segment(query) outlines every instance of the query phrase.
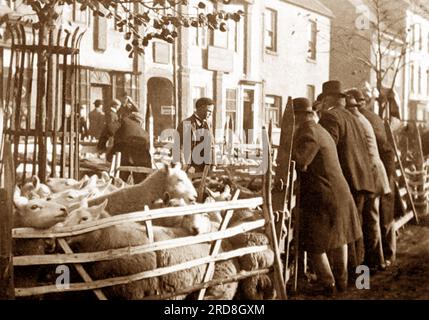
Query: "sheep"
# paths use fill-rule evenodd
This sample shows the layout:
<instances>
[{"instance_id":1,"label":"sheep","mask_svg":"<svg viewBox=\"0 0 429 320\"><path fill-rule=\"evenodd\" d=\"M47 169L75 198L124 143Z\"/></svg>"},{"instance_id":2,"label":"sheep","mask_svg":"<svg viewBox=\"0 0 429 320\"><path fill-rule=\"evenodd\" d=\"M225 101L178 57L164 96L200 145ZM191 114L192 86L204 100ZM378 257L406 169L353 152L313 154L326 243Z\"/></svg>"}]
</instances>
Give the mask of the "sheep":
<instances>
[{"instance_id":1,"label":"sheep","mask_svg":"<svg viewBox=\"0 0 429 320\"><path fill-rule=\"evenodd\" d=\"M66 178L52 178L52 177L47 179L46 184L51 190L53 193L57 193L70 189L79 189L83 186L85 182L89 180L89 178L86 174L80 181L74 180L76 179Z\"/></svg>"},{"instance_id":2,"label":"sheep","mask_svg":"<svg viewBox=\"0 0 429 320\"><path fill-rule=\"evenodd\" d=\"M271 298L275 295L273 283L270 276L266 275L260 275L240 280L240 298L248 300L258 300L266 298ZM183 218L182 226L192 233L197 234L212 232L219 230L220 223L210 214L199 214L195 215L190 215ZM238 258L239 269L249 271L257 270L271 267L274 263L274 252L270 248L262 252L248 254ZM222 241L228 243L232 249L237 249L252 246L269 245L269 241L267 236L257 230L243 233ZM230 228L245 222L255 221L263 218L260 210L245 209L235 210L235 211L229 223Z\"/></svg>"},{"instance_id":3,"label":"sheep","mask_svg":"<svg viewBox=\"0 0 429 320\"><path fill-rule=\"evenodd\" d=\"M89 207L103 203L107 198L109 201L106 209L109 214L115 215L133 212L143 210L146 205L150 206L155 201L161 198L166 202L171 198L183 198L187 204L195 202L197 196L197 192L185 172L181 168L179 163L173 168L166 166L156 171L147 177L144 181L139 184L127 187L107 195L105 195L89 201Z\"/></svg>"},{"instance_id":4,"label":"sheep","mask_svg":"<svg viewBox=\"0 0 429 320\"><path fill-rule=\"evenodd\" d=\"M21 191L22 196L31 199L44 198L48 197L51 193L51 192L50 188L46 185L41 183L39 178L37 176L33 176L30 181L27 182L22 186Z\"/></svg>"},{"instance_id":5,"label":"sheep","mask_svg":"<svg viewBox=\"0 0 429 320\"><path fill-rule=\"evenodd\" d=\"M88 264L87 270L94 280L127 275L169 266L209 255L210 244L204 243L134 255L108 261L101 261ZM184 270L157 277L145 279L134 282L103 289L103 291L109 299L140 299L152 295L169 293L192 286L202 281L204 266L198 266ZM149 243L146 233L146 229L141 225L133 222L128 222L72 237L67 240L75 252L92 252L125 247L141 245ZM84 205L72 212L64 223L65 226L71 226L104 218L110 216L105 210L107 206L107 199L102 204L88 208ZM189 236L185 229L154 226L153 229L155 241L167 240L179 237ZM207 291L208 299L231 299L235 294L238 284L231 283L226 285L219 285ZM236 265L231 261L225 261L216 265L215 276L222 277L222 270L229 275L237 273ZM187 295L181 295L175 299L184 299Z\"/></svg>"},{"instance_id":6,"label":"sheep","mask_svg":"<svg viewBox=\"0 0 429 320\"><path fill-rule=\"evenodd\" d=\"M64 221L67 215L67 211L66 207L60 204L40 199L29 199L23 196L22 195L20 190L17 186L15 189L13 198L16 209L14 213L14 221L15 227L25 227L40 228L42 229L51 227L60 222Z\"/></svg>"},{"instance_id":7,"label":"sheep","mask_svg":"<svg viewBox=\"0 0 429 320\"><path fill-rule=\"evenodd\" d=\"M15 208L14 213L14 228L21 228L25 227L30 228L46 229L64 221L67 216L67 209L62 205L41 199L29 199L23 196L20 189L16 187L14 193L13 200ZM34 266L27 267L18 267L14 268L15 282L15 287L32 287L38 285L48 273L46 267ZM54 243L41 239L16 239L13 246L14 252L14 256L27 255L41 255L51 251L54 247Z\"/></svg>"}]
</instances>

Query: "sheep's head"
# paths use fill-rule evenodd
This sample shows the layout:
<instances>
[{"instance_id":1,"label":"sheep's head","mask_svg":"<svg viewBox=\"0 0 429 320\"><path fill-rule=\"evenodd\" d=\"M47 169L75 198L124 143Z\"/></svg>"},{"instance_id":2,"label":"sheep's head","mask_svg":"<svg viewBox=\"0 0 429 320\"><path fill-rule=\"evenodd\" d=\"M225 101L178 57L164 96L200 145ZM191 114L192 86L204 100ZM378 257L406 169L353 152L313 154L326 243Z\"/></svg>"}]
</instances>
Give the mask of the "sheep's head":
<instances>
[{"instance_id":1,"label":"sheep's head","mask_svg":"<svg viewBox=\"0 0 429 320\"><path fill-rule=\"evenodd\" d=\"M195 214L184 216L182 222L182 227L186 229L188 231L193 235L208 233L212 231L212 222L208 213L202 213L200 214Z\"/></svg>"},{"instance_id":2,"label":"sheep's head","mask_svg":"<svg viewBox=\"0 0 429 320\"><path fill-rule=\"evenodd\" d=\"M95 206L88 207L88 204L86 200L82 201L79 208L72 211L62 225L62 226L66 227L70 227L83 224L88 223L99 220L103 218L109 217L109 215L105 209L108 202L107 198L102 204ZM68 244L73 245L79 245L88 240L88 233L67 238ZM91 236L97 238L102 234L102 230L99 230L91 232Z\"/></svg>"},{"instance_id":3,"label":"sheep's head","mask_svg":"<svg viewBox=\"0 0 429 320\"><path fill-rule=\"evenodd\" d=\"M65 206L57 203L48 201L41 199L33 199L29 200L28 198L22 196L21 191L17 186L14 193L14 204L16 208L15 215L15 225L18 227L28 227L44 229L49 228L65 220L67 216L67 210Z\"/></svg>"},{"instance_id":4,"label":"sheep's head","mask_svg":"<svg viewBox=\"0 0 429 320\"><path fill-rule=\"evenodd\" d=\"M166 180L166 193L165 191L166 203L169 199L176 198L182 198L188 203L195 203L197 197L197 193L191 181L187 175L185 171L182 170L180 162L173 167L169 167L167 166L160 170L166 170L167 177Z\"/></svg>"},{"instance_id":5,"label":"sheep's head","mask_svg":"<svg viewBox=\"0 0 429 320\"><path fill-rule=\"evenodd\" d=\"M46 183L49 188L55 193L62 192L66 190L74 188L78 188L89 178L88 176L84 176L81 181L78 181L74 179L68 178L48 178L47 182Z\"/></svg>"},{"instance_id":6,"label":"sheep's head","mask_svg":"<svg viewBox=\"0 0 429 320\"><path fill-rule=\"evenodd\" d=\"M97 183L97 177L93 175L89 180L85 181L85 185L78 189L72 188L59 193L55 193L47 199L52 201L66 206L72 209L81 202L86 199L97 196L100 193L96 185Z\"/></svg>"},{"instance_id":7,"label":"sheep's head","mask_svg":"<svg viewBox=\"0 0 429 320\"><path fill-rule=\"evenodd\" d=\"M50 188L46 185L40 182L39 178L37 176L33 176L30 181L24 184L21 189L21 195L31 200L32 199L37 199L44 198L48 197L51 193L51 192Z\"/></svg>"},{"instance_id":8,"label":"sheep's head","mask_svg":"<svg viewBox=\"0 0 429 320\"><path fill-rule=\"evenodd\" d=\"M100 219L109 216L105 209L108 203L107 198L104 202L99 205L88 207L88 204L86 200L84 200L80 203L80 207L72 211L62 225L68 227L99 220Z\"/></svg>"}]
</instances>

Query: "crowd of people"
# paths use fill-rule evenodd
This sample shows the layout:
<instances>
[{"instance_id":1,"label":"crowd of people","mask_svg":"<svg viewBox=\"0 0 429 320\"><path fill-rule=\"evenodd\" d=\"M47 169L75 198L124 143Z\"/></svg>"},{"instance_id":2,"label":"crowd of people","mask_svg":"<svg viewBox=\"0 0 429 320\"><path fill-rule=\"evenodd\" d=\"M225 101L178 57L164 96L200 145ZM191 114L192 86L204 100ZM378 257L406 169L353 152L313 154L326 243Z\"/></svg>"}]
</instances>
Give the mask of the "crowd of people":
<instances>
[{"instance_id":1,"label":"crowd of people","mask_svg":"<svg viewBox=\"0 0 429 320\"><path fill-rule=\"evenodd\" d=\"M327 295L346 291L350 285L355 287L356 270L359 265L368 266L371 274L385 270L395 261L396 245L396 237L394 225L394 150L387 137L383 120L367 107L367 100L363 92L357 89L343 90L341 81L329 81L323 84L323 91L313 106L306 98L298 98L293 101L297 125L294 137L293 158L296 162L300 177L301 210L300 241L303 249L308 252L310 265L317 278L315 290Z\"/></svg>"}]
</instances>

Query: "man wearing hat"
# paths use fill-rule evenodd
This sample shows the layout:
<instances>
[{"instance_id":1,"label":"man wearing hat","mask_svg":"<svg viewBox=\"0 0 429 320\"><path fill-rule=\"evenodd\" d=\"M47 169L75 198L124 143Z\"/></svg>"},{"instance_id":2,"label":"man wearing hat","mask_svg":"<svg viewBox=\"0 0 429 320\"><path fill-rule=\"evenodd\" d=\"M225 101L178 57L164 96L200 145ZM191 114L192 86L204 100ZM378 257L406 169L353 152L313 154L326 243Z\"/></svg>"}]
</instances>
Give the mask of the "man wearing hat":
<instances>
[{"instance_id":1,"label":"man wearing hat","mask_svg":"<svg viewBox=\"0 0 429 320\"><path fill-rule=\"evenodd\" d=\"M372 165L375 169L374 174L376 189L374 194L370 197L366 197L365 200L362 221L363 219L363 229L365 249L365 264L374 271L385 268L385 264L382 245L380 222L380 197L391 192L388 178L382 161L380 157L375 134L370 122L359 112L358 107L359 105L354 96L352 90L347 92L347 108L356 118L361 123L366 140L369 152L369 157Z\"/></svg>"},{"instance_id":2,"label":"man wearing hat","mask_svg":"<svg viewBox=\"0 0 429 320\"><path fill-rule=\"evenodd\" d=\"M347 262L348 258L347 251L347 244L353 242L362 237L361 227L356 206L340 165L335 143L330 135L321 125L316 123L313 110L308 99L304 98L298 98L293 100L294 109L297 128L294 137L293 158L296 162L300 177L301 196L300 203L301 208L300 239L303 250L307 251L319 281L322 285L326 294L333 294L336 288L343 292L347 287Z\"/></svg>"},{"instance_id":3,"label":"man wearing hat","mask_svg":"<svg viewBox=\"0 0 429 320\"><path fill-rule=\"evenodd\" d=\"M180 161L185 169L192 166L196 172L203 172L205 165L212 165L214 157L214 139L210 122L214 108L215 102L209 98L204 97L197 100L194 114L180 123L177 129L180 140L175 142L180 148Z\"/></svg>"},{"instance_id":4,"label":"man wearing hat","mask_svg":"<svg viewBox=\"0 0 429 320\"><path fill-rule=\"evenodd\" d=\"M94 108L89 114L89 128L88 135L98 140L100 137L104 128L105 124L105 115L103 109L103 104L102 100L98 99L94 101Z\"/></svg>"},{"instance_id":5,"label":"man wearing hat","mask_svg":"<svg viewBox=\"0 0 429 320\"><path fill-rule=\"evenodd\" d=\"M379 155L384 166L390 184L391 194L381 195L380 206L380 218L381 236L383 245L383 249L386 266L388 266L396 259L396 234L394 228L394 210L395 196L394 192L395 184L394 180L395 166L395 156L393 147L388 140L383 120L375 113L368 108L365 96L361 90L357 89L352 89L347 92L356 99L359 112L368 120L372 127L375 135L376 141L378 147Z\"/></svg>"},{"instance_id":6,"label":"man wearing hat","mask_svg":"<svg viewBox=\"0 0 429 320\"><path fill-rule=\"evenodd\" d=\"M365 199L375 193L374 168L370 165L369 152L366 140L365 141L364 130L358 120L345 108L346 104L346 96L343 91L341 82L335 80L323 83L323 110L321 116L320 124L331 134L337 147L337 151L343 173L347 181L351 191L361 219L364 208ZM353 244L349 244L349 273L354 276L357 266L362 264L364 256L363 247L363 239L361 239Z\"/></svg>"}]
</instances>

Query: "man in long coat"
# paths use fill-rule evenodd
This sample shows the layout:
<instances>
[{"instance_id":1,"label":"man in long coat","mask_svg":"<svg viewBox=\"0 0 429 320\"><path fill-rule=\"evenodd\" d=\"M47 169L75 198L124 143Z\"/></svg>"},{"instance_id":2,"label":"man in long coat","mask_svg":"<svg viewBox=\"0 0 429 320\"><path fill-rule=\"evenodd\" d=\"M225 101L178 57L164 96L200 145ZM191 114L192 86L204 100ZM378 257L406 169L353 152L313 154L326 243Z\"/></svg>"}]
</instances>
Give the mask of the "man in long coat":
<instances>
[{"instance_id":1,"label":"man in long coat","mask_svg":"<svg viewBox=\"0 0 429 320\"><path fill-rule=\"evenodd\" d=\"M362 126L367 143L369 153L369 157L372 165L376 169L374 173L376 189L372 196L365 199L362 221L365 249L365 264L374 270L378 268L384 268L385 264L382 243L380 223L380 200L381 196L391 193L388 177L383 163L380 157L376 137L371 124L364 115L359 112L358 108L358 104L351 91L347 91L347 109L358 119Z\"/></svg>"},{"instance_id":2,"label":"man in long coat","mask_svg":"<svg viewBox=\"0 0 429 320\"><path fill-rule=\"evenodd\" d=\"M365 138L361 125L355 117L350 112L345 109L346 104L345 95L343 91L341 81L327 81L323 85L323 109L319 123L323 127L331 134L337 147L338 156L343 173L348 183L357 207L360 218L364 209L365 199L371 196L375 191L375 186L374 175L375 169L370 163L368 147ZM354 244L350 244L349 249L349 273L355 276L356 267L362 264L364 256L363 239L361 239Z\"/></svg>"},{"instance_id":3,"label":"man in long coat","mask_svg":"<svg viewBox=\"0 0 429 320\"><path fill-rule=\"evenodd\" d=\"M294 138L293 158L296 162L297 168L300 173L301 189L300 209L301 209L300 239L303 249L308 252L318 279L328 292L332 293L336 287L343 292L347 287L347 244L353 242L362 237L361 227L357 210L350 190L341 168L335 143L329 133L315 121L315 115L308 100L304 98L298 98L293 101L297 127ZM330 262L334 265L331 269Z\"/></svg>"},{"instance_id":4,"label":"man in long coat","mask_svg":"<svg viewBox=\"0 0 429 320\"><path fill-rule=\"evenodd\" d=\"M364 94L360 90L356 89L350 92L357 101L359 111L371 124L375 134L379 153L382 162L384 166L389 180L390 188L392 192L389 194L381 196L380 209L380 222L383 250L386 266L390 265L396 259L396 233L394 229L394 223L395 183L394 179L395 169L395 155L394 150L387 137L386 130L383 120L375 113L368 108Z\"/></svg>"}]
</instances>

